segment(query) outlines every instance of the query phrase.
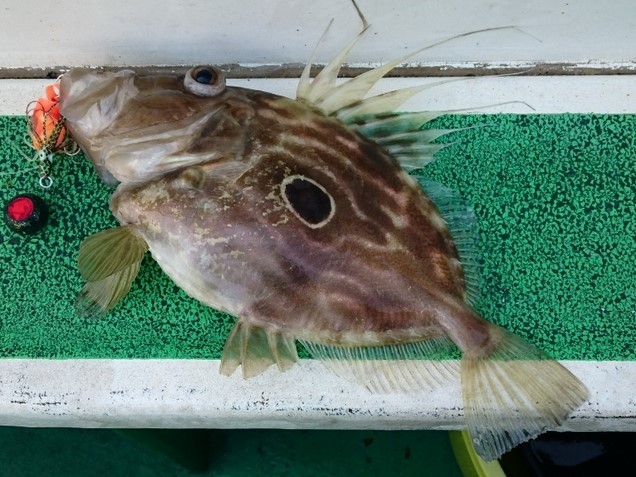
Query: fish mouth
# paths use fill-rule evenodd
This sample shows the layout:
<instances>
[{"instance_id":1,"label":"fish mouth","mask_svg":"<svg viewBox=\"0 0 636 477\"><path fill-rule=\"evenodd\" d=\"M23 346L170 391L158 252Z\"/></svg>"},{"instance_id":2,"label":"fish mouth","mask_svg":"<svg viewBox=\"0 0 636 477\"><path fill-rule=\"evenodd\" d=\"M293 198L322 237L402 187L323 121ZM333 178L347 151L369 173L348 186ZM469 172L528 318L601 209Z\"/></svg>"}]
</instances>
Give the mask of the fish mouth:
<instances>
[{"instance_id":1,"label":"fish mouth","mask_svg":"<svg viewBox=\"0 0 636 477\"><path fill-rule=\"evenodd\" d=\"M121 110L123 105L127 99L137 94L138 90L134 83L135 73L129 70L123 70L116 72L108 72L79 68L71 70L63 75L60 82L60 111L72 128L76 130L77 135L83 137L95 137L110 125Z\"/></svg>"},{"instance_id":2,"label":"fish mouth","mask_svg":"<svg viewBox=\"0 0 636 477\"><path fill-rule=\"evenodd\" d=\"M65 120L65 124L73 138L90 159L103 182L110 185L115 185L118 181L105 167L101 151L102 147L99 138L111 125L121 111L126 101L139 92L134 83L134 72L126 70L116 72L109 72L80 68L75 68L64 74L60 81L60 111Z\"/></svg>"}]
</instances>

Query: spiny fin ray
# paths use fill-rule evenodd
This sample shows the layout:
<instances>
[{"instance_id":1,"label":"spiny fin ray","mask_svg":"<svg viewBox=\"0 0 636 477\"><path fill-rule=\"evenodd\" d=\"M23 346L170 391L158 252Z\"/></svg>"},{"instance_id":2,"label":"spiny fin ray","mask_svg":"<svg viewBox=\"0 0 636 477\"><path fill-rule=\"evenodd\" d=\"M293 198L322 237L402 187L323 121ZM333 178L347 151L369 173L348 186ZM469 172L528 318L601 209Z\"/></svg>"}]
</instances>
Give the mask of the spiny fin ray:
<instances>
[{"instance_id":1,"label":"spiny fin ray","mask_svg":"<svg viewBox=\"0 0 636 477\"><path fill-rule=\"evenodd\" d=\"M310 78L311 68L318 47L323 41L325 37L330 29L332 25L334 20L332 18L327 27L316 45L313 50L304 68L300 78L299 83L297 87L296 96L297 99L307 99L311 88L311 83Z\"/></svg>"},{"instance_id":2,"label":"spiny fin ray","mask_svg":"<svg viewBox=\"0 0 636 477\"><path fill-rule=\"evenodd\" d=\"M332 20L323 34L305 67L301 76L297 90L296 98L314 104L323 96L334 89L339 72L345 59L353 48L358 42L369 28L369 25L355 1L351 0L354 6L362 23L362 29L355 38L330 61L310 83L309 76L311 67L317 46L322 42L334 20Z\"/></svg>"},{"instance_id":3,"label":"spiny fin ray","mask_svg":"<svg viewBox=\"0 0 636 477\"><path fill-rule=\"evenodd\" d=\"M423 50L421 49L408 54L390 62L373 69L365 72L353 78L338 86L335 86L315 100L315 104L327 114L333 114L339 110L362 101L369 91L378 81L399 64Z\"/></svg>"},{"instance_id":4,"label":"spiny fin ray","mask_svg":"<svg viewBox=\"0 0 636 477\"><path fill-rule=\"evenodd\" d=\"M427 135L428 141L429 142L444 134L454 131L452 129L446 130L437 129L435 130L422 130L421 127L435 117L435 113L423 112L418 112L414 113L389 113L374 115L370 115L364 118L359 118L354 122L347 124L366 137L376 140L380 140L393 137L399 134L418 132L422 135Z\"/></svg>"},{"instance_id":5,"label":"spiny fin ray","mask_svg":"<svg viewBox=\"0 0 636 477\"><path fill-rule=\"evenodd\" d=\"M340 120L346 124L356 121L360 117L365 117L371 115L394 111L404 103L417 94L435 85L443 83L447 81L426 85L422 85L395 90L370 97L346 107L341 108L334 112L334 115ZM430 116L429 121L446 113L444 112L427 112Z\"/></svg>"},{"instance_id":6,"label":"spiny fin ray","mask_svg":"<svg viewBox=\"0 0 636 477\"><path fill-rule=\"evenodd\" d=\"M298 359L294 338L273 329L253 325L239 319L227 338L221 360L220 373L229 376L241 365L242 375L245 379L258 375L275 363L282 372L289 369Z\"/></svg>"},{"instance_id":7,"label":"spiny fin ray","mask_svg":"<svg viewBox=\"0 0 636 477\"><path fill-rule=\"evenodd\" d=\"M436 152L448 145L444 144L436 144L432 142L440 137L456 131L456 129L422 129L423 125L435 117L435 113L418 112L416 113L385 113L354 118L349 121L348 125L359 133L375 142L383 148L400 163L403 168L408 171L421 168L432 161Z\"/></svg>"},{"instance_id":8,"label":"spiny fin ray","mask_svg":"<svg viewBox=\"0 0 636 477\"><path fill-rule=\"evenodd\" d=\"M453 40L480 33L512 28L511 26L481 29L453 36L425 46L371 70L365 72L339 85L336 85L337 75L346 57L368 28L366 21L362 16L364 27L360 34L350 43L327 65L322 70L311 83L307 84L308 79L303 71L303 78L297 92L297 99L304 100L321 109L326 114L331 114L362 101L370 90L378 81L399 64L420 53Z\"/></svg>"},{"instance_id":9,"label":"spiny fin ray","mask_svg":"<svg viewBox=\"0 0 636 477\"><path fill-rule=\"evenodd\" d=\"M406 148L402 146L390 146L386 148L389 153L398 160L402 168L408 172L420 169L435 160L435 154L442 149L448 146L450 144L426 144L428 145L413 146Z\"/></svg>"}]
</instances>

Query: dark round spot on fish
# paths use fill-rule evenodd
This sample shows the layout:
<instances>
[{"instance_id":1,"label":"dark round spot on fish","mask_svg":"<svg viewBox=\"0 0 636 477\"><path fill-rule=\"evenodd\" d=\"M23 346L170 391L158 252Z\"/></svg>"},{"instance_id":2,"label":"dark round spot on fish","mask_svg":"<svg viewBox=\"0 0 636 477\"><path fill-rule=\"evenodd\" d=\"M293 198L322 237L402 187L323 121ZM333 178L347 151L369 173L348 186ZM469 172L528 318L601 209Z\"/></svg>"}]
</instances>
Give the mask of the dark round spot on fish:
<instances>
[{"instance_id":1,"label":"dark round spot on fish","mask_svg":"<svg viewBox=\"0 0 636 477\"><path fill-rule=\"evenodd\" d=\"M287 200L294 212L307 223L313 225L320 225L328 219L332 213L332 200L326 192L314 182L302 177L297 177L292 180L287 182L284 187L284 193Z\"/></svg>"}]
</instances>

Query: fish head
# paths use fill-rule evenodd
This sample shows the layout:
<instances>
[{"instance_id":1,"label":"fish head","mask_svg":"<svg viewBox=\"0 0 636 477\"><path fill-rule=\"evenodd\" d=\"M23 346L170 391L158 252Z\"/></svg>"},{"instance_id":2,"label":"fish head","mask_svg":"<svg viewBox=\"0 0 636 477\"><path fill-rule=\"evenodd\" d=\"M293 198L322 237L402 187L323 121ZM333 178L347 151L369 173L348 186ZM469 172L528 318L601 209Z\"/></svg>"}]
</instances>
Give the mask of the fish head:
<instances>
[{"instance_id":1,"label":"fish head","mask_svg":"<svg viewBox=\"0 0 636 477\"><path fill-rule=\"evenodd\" d=\"M244 113L240 93L226 89L224 73L213 66L195 66L184 75L139 75L129 70L113 72L77 68L63 74L60 85L60 109L71 135L89 157L104 182L113 185L119 182L143 182L184 166L225 154L230 149L240 146L241 128L236 119ZM211 144L199 141L211 130L218 130L228 109L233 120L223 126L223 144Z\"/></svg>"}]
</instances>

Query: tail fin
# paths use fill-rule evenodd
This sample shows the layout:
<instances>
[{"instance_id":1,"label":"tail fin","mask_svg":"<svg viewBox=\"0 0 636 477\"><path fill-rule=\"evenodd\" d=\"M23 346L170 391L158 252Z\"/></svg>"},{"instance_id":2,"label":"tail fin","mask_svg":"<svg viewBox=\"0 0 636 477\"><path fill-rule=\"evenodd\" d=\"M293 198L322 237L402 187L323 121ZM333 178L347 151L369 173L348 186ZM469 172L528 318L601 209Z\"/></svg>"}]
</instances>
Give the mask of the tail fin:
<instances>
[{"instance_id":1,"label":"tail fin","mask_svg":"<svg viewBox=\"0 0 636 477\"><path fill-rule=\"evenodd\" d=\"M492 336L498 344L494 352L486 357L463 357L461 365L461 375L467 426L478 454L485 460L494 460L513 447L533 438L551 428L559 425L567 416L587 399L588 393L584 385L564 367L556 361L549 358L531 344L499 327L492 325Z\"/></svg>"}]
</instances>

